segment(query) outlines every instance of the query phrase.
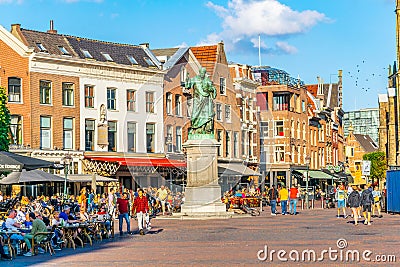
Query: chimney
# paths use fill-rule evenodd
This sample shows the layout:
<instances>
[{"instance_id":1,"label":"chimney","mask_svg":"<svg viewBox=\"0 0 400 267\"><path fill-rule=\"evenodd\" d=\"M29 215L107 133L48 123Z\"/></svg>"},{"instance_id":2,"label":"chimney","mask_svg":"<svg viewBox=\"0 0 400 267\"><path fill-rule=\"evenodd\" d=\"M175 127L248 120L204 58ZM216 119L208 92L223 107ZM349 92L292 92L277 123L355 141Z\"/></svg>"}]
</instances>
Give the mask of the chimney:
<instances>
[{"instance_id":1,"label":"chimney","mask_svg":"<svg viewBox=\"0 0 400 267\"><path fill-rule=\"evenodd\" d=\"M149 49L149 43L143 43L138 45L142 46L141 47Z\"/></svg>"},{"instance_id":2,"label":"chimney","mask_svg":"<svg viewBox=\"0 0 400 267\"><path fill-rule=\"evenodd\" d=\"M52 20L50 20L50 28L47 32L47 33L56 34L57 34L57 30L54 30L54 21Z\"/></svg>"}]
</instances>

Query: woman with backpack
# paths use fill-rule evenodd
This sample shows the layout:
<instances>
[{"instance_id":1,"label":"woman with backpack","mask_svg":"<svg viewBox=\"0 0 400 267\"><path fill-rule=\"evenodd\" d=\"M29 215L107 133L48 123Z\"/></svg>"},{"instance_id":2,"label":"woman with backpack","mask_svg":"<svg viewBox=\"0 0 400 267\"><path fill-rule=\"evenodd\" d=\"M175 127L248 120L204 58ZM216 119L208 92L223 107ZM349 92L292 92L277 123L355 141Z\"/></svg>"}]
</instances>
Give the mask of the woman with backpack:
<instances>
[{"instance_id":1,"label":"woman with backpack","mask_svg":"<svg viewBox=\"0 0 400 267\"><path fill-rule=\"evenodd\" d=\"M348 197L348 203L352 211L354 219L354 224L357 225L358 225L358 208L360 207L361 197L357 189L357 187L356 185L352 185L353 190Z\"/></svg>"}]
</instances>

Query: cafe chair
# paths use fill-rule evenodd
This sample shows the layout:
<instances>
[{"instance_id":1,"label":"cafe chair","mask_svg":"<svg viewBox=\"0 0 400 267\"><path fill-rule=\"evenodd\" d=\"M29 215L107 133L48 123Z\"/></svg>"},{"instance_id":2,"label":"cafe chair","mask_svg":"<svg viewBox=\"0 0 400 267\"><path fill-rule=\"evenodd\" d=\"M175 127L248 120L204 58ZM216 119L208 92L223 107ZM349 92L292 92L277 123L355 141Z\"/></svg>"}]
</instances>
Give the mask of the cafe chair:
<instances>
[{"instance_id":1,"label":"cafe chair","mask_svg":"<svg viewBox=\"0 0 400 267\"><path fill-rule=\"evenodd\" d=\"M40 247L44 249L45 251L49 252L51 256L54 254L55 254L55 252L51 244L51 240L54 233L52 232L39 232L35 234L34 235L32 239L32 247L35 255L36 253L37 255L36 250L39 246ZM37 242L36 237L40 236L44 236L42 235L46 236L40 241L38 241Z\"/></svg>"}]
</instances>

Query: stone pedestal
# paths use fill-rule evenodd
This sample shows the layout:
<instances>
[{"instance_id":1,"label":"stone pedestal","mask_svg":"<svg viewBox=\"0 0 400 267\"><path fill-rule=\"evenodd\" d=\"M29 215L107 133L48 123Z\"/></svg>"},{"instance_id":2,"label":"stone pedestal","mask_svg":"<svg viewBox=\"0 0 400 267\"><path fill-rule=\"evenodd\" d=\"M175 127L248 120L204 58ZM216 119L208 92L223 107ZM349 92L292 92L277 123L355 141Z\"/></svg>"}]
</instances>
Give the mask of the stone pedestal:
<instances>
[{"instance_id":1,"label":"stone pedestal","mask_svg":"<svg viewBox=\"0 0 400 267\"><path fill-rule=\"evenodd\" d=\"M181 213L185 215L221 215L226 214L226 207L221 201L221 188L218 183L217 150L220 145L215 139L206 139L202 140L189 140L182 146L186 149L187 159L187 186L185 190L185 202L182 206Z\"/></svg>"}]
</instances>

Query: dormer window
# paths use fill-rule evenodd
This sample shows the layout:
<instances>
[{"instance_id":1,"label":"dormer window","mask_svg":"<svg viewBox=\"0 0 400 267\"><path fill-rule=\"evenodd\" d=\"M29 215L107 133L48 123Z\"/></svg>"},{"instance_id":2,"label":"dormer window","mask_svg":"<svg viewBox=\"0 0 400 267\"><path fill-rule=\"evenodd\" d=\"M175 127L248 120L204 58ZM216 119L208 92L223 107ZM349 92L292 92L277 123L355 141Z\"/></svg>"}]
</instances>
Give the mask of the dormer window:
<instances>
[{"instance_id":1,"label":"dormer window","mask_svg":"<svg viewBox=\"0 0 400 267\"><path fill-rule=\"evenodd\" d=\"M106 60L109 61L113 61L112 57L107 53L101 53Z\"/></svg>"},{"instance_id":2,"label":"dormer window","mask_svg":"<svg viewBox=\"0 0 400 267\"><path fill-rule=\"evenodd\" d=\"M58 46L58 47L61 52L62 53L64 54L62 55L70 55L68 51L67 51L65 47L61 46Z\"/></svg>"},{"instance_id":3,"label":"dormer window","mask_svg":"<svg viewBox=\"0 0 400 267\"><path fill-rule=\"evenodd\" d=\"M131 64L137 65L138 63L135 58L131 55L127 55L127 57Z\"/></svg>"},{"instance_id":4,"label":"dormer window","mask_svg":"<svg viewBox=\"0 0 400 267\"><path fill-rule=\"evenodd\" d=\"M155 64L153 63L154 62L149 59L150 58L144 57L144 58L145 62L150 66L155 66Z\"/></svg>"},{"instance_id":5,"label":"dormer window","mask_svg":"<svg viewBox=\"0 0 400 267\"><path fill-rule=\"evenodd\" d=\"M36 43L37 47L39 48L40 52L47 52L47 49L43 46L44 45L40 43Z\"/></svg>"},{"instance_id":6,"label":"dormer window","mask_svg":"<svg viewBox=\"0 0 400 267\"><path fill-rule=\"evenodd\" d=\"M86 59L87 58L91 58L92 60L93 57L88 50L83 49L81 50L82 52Z\"/></svg>"}]
</instances>

